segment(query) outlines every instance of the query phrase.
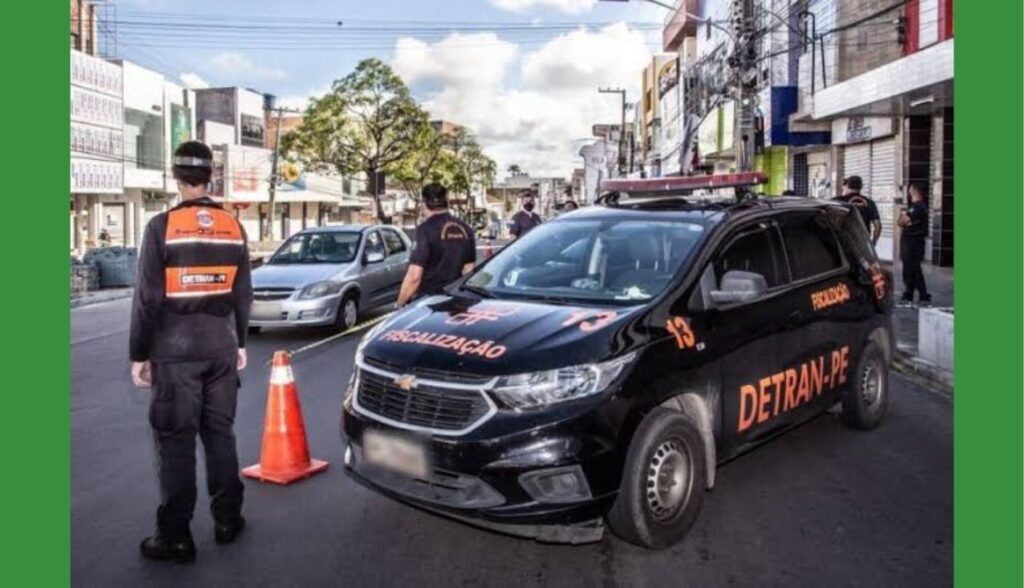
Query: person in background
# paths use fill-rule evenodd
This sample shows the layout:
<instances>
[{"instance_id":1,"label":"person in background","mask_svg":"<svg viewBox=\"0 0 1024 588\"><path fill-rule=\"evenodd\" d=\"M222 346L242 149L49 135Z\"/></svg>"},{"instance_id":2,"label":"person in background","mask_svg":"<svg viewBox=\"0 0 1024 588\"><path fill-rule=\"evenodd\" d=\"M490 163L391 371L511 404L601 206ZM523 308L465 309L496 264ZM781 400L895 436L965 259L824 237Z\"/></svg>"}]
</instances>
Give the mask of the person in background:
<instances>
[{"instance_id":1,"label":"person in background","mask_svg":"<svg viewBox=\"0 0 1024 588\"><path fill-rule=\"evenodd\" d=\"M923 187L916 183L909 186L910 206L903 211L898 220L898 224L902 229L900 240L900 255L903 266L902 273L905 287L901 301L901 306L912 306L915 290L918 294L920 306L930 306L931 300L925 281L922 266L925 254L925 246L928 229L928 209Z\"/></svg>"},{"instance_id":2,"label":"person in background","mask_svg":"<svg viewBox=\"0 0 1024 588\"><path fill-rule=\"evenodd\" d=\"M577 210L578 206L576 202L572 200L568 200L563 206L563 212L571 212Z\"/></svg>"},{"instance_id":3,"label":"person in background","mask_svg":"<svg viewBox=\"0 0 1024 588\"><path fill-rule=\"evenodd\" d=\"M517 239L523 236L542 222L541 217L533 211L535 206L534 199L532 193L526 193L522 198L521 210L514 215L512 219L512 225L510 229L513 239Z\"/></svg>"},{"instance_id":4,"label":"person in background","mask_svg":"<svg viewBox=\"0 0 1024 588\"><path fill-rule=\"evenodd\" d=\"M448 210L447 188L439 184L433 183L423 187L422 198L428 214L416 229L414 249L411 254L408 269L400 289L397 305L400 309L417 298L443 293L444 287L475 268L476 248L473 230L468 224L452 216Z\"/></svg>"},{"instance_id":5,"label":"person in background","mask_svg":"<svg viewBox=\"0 0 1024 588\"><path fill-rule=\"evenodd\" d=\"M132 380L137 387L152 387L149 416L156 446L160 498L155 534L141 541L140 554L147 559L187 562L194 560L196 549L189 529L196 501L196 436L201 438L205 456L206 475L216 543L232 543L246 524L241 514L244 488L240 478L233 424L236 410L240 371L247 366L246 336L253 295L246 235L238 219L206 195L212 172L213 154L209 147L197 141L187 141L174 152L172 172L183 201L169 211L157 215L145 226L131 316L129 343Z\"/></svg>"},{"instance_id":6,"label":"person in background","mask_svg":"<svg viewBox=\"0 0 1024 588\"><path fill-rule=\"evenodd\" d=\"M853 204L860 213L865 225L870 231L873 244L877 245L882 229L879 212L875 203L871 198L862 194L863 182L859 176L854 175L846 178L843 183L843 192L832 200Z\"/></svg>"}]
</instances>

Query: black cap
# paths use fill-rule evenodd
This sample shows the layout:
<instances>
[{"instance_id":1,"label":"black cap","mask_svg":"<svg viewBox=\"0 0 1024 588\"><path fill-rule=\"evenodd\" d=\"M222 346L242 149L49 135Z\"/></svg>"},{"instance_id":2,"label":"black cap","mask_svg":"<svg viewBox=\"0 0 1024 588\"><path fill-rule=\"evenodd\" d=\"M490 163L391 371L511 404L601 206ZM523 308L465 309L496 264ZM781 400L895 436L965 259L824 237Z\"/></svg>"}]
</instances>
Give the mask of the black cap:
<instances>
[{"instance_id":1,"label":"black cap","mask_svg":"<svg viewBox=\"0 0 1024 588\"><path fill-rule=\"evenodd\" d=\"M448 207L447 190L444 186L438 183L432 183L425 186L422 190L422 199L427 208L434 210L443 209Z\"/></svg>"}]
</instances>

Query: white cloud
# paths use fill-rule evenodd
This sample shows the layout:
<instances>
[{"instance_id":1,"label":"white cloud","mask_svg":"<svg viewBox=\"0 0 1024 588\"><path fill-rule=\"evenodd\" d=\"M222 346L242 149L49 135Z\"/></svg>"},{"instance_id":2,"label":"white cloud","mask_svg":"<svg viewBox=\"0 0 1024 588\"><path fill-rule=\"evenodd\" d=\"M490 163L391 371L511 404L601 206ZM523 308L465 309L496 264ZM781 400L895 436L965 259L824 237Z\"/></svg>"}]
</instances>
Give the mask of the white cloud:
<instances>
[{"instance_id":1,"label":"white cloud","mask_svg":"<svg viewBox=\"0 0 1024 588\"><path fill-rule=\"evenodd\" d=\"M504 10L521 13L538 8L546 8L555 9L568 14L576 14L588 11L596 4L597 0L490 0L493 5Z\"/></svg>"},{"instance_id":2,"label":"white cloud","mask_svg":"<svg viewBox=\"0 0 1024 588\"><path fill-rule=\"evenodd\" d=\"M180 74L179 79L186 88L193 89L200 89L209 88L210 84L198 74L191 72L188 72Z\"/></svg>"},{"instance_id":3,"label":"white cloud","mask_svg":"<svg viewBox=\"0 0 1024 588\"><path fill-rule=\"evenodd\" d=\"M313 90L304 94L297 94L281 96L277 97L277 105L289 109L295 109L304 111L309 104L310 100L314 98L319 98L330 91L330 87L321 87Z\"/></svg>"},{"instance_id":4,"label":"white cloud","mask_svg":"<svg viewBox=\"0 0 1024 588\"><path fill-rule=\"evenodd\" d=\"M225 76L230 76L236 79L241 78L251 80L266 81L283 80L286 76L286 72L282 69L262 66L252 61L243 54L236 52L223 52L212 58L209 62L211 69Z\"/></svg>"},{"instance_id":5,"label":"white cloud","mask_svg":"<svg viewBox=\"0 0 1024 588\"><path fill-rule=\"evenodd\" d=\"M620 104L616 97L597 93L598 87L604 85L625 87L630 101L638 98L642 70L651 58L642 33L623 24L614 24L599 30L580 29L556 37L536 50L520 53L515 45L501 40L493 34L453 35L433 45L414 39L403 39L397 42L394 64L397 72L410 84L424 84L431 89L422 98L432 116L465 125L477 133L487 153L498 162L499 176L514 162L534 176L553 175L568 176L573 168L582 165L578 153L581 143L574 140L591 136L591 124L614 123L620 119ZM477 42L489 41L489 45L466 48L467 37L474 37Z\"/></svg>"}]
</instances>

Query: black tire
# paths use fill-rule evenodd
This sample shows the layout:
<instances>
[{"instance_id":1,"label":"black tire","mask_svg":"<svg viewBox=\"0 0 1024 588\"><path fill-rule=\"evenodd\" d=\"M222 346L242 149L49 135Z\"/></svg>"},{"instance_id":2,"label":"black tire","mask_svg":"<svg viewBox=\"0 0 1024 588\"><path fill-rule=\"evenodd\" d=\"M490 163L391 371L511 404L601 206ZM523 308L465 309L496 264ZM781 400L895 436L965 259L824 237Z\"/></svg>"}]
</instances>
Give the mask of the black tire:
<instances>
[{"instance_id":1,"label":"black tire","mask_svg":"<svg viewBox=\"0 0 1024 588\"><path fill-rule=\"evenodd\" d=\"M630 543L653 549L662 549L674 545L684 537L695 522L701 508L706 488L706 461L702 437L697 428L684 413L664 408L656 408L643 420L631 441L619 494L607 516L608 525L616 536ZM675 496L673 490L681 486L681 495ZM666 482L666 486L660 486L661 481ZM674 484L667 483L671 477Z\"/></svg>"},{"instance_id":2,"label":"black tire","mask_svg":"<svg viewBox=\"0 0 1024 588\"><path fill-rule=\"evenodd\" d=\"M259 326L249 326L247 331L251 334L256 334L260 333L262 328Z\"/></svg>"},{"instance_id":3,"label":"black tire","mask_svg":"<svg viewBox=\"0 0 1024 588\"><path fill-rule=\"evenodd\" d=\"M350 292L345 294L339 302L339 304L334 325L338 330L346 330L354 326L358 323L359 310L358 299L358 295L354 292ZM355 311L351 313L345 313L346 304L351 304Z\"/></svg>"},{"instance_id":4,"label":"black tire","mask_svg":"<svg viewBox=\"0 0 1024 588\"><path fill-rule=\"evenodd\" d=\"M889 375L889 366L881 349L875 342L868 342L859 357L850 387L843 396L841 417L844 424L850 427L865 430L873 429L882 421L888 409L890 392Z\"/></svg>"}]
</instances>

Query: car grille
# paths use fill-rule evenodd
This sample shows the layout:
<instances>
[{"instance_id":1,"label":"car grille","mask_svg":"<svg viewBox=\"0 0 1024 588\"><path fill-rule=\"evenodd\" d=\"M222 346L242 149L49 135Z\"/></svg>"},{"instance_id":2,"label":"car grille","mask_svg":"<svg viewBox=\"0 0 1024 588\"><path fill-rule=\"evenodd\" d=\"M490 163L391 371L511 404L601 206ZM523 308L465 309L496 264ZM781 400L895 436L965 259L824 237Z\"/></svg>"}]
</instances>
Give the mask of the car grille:
<instances>
[{"instance_id":1,"label":"car grille","mask_svg":"<svg viewBox=\"0 0 1024 588\"><path fill-rule=\"evenodd\" d=\"M289 298L295 290L292 288L261 288L259 289L255 289L253 293L254 300L265 301L283 300Z\"/></svg>"},{"instance_id":2,"label":"car grille","mask_svg":"<svg viewBox=\"0 0 1024 588\"><path fill-rule=\"evenodd\" d=\"M363 361L371 367L397 374L410 374L422 379L449 383L475 385L483 386L493 378L457 372L416 367L402 367L369 357L364 357Z\"/></svg>"},{"instance_id":3,"label":"car grille","mask_svg":"<svg viewBox=\"0 0 1024 588\"><path fill-rule=\"evenodd\" d=\"M490 414L492 405L485 398L482 391L458 389L421 384L407 391L395 385L392 377L361 370L357 401L360 408L372 414L400 424L429 429L438 432L461 432L480 422Z\"/></svg>"}]
</instances>

